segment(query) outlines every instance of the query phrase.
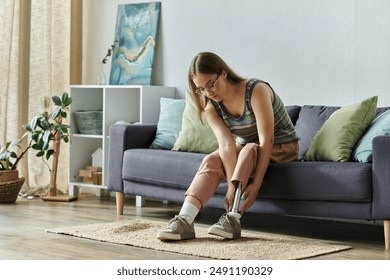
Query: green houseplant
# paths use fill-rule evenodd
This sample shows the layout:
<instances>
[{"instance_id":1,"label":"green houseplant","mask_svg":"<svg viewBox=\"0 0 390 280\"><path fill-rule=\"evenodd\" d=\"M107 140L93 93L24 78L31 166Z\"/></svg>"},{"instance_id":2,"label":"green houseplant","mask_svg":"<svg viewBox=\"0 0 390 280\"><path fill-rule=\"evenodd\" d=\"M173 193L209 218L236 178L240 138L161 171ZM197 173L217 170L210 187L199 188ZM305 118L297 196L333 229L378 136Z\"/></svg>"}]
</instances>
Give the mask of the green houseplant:
<instances>
[{"instance_id":1,"label":"green houseplant","mask_svg":"<svg viewBox=\"0 0 390 280\"><path fill-rule=\"evenodd\" d=\"M65 143L69 141L69 135L68 133L69 125L63 124L62 120L67 117L67 116L72 99L65 91L61 97L57 96L52 96L52 101L56 107L52 113L50 114L46 111L39 115L32 118L29 124L23 125L25 132L21 138L10 141L0 148L0 193L4 188L1 186L11 182L19 182L20 186L18 192L25 179L23 178L19 178L17 167L19 162L30 149L35 150L35 155L40 158L49 166L47 162L53 155L57 163L59 148L59 143L62 139ZM52 166L51 173L56 172L56 166Z\"/></svg>"}]
</instances>

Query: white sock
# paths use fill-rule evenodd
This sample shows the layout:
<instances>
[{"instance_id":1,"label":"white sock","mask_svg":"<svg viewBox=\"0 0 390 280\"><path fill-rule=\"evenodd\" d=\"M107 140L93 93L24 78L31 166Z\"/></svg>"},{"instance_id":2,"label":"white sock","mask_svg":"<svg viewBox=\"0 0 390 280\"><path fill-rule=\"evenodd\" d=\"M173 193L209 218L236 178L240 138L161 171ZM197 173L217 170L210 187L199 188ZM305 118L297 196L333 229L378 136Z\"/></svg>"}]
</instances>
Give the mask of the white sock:
<instances>
[{"instance_id":1,"label":"white sock","mask_svg":"<svg viewBox=\"0 0 390 280\"><path fill-rule=\"evenodd\" d=\"M184 202L181 209L179 213L179 216L183 216L190 225L193 223L195 218L199 212L199 209L193 204L189 202Z\"/></svg>"}]
</instances>

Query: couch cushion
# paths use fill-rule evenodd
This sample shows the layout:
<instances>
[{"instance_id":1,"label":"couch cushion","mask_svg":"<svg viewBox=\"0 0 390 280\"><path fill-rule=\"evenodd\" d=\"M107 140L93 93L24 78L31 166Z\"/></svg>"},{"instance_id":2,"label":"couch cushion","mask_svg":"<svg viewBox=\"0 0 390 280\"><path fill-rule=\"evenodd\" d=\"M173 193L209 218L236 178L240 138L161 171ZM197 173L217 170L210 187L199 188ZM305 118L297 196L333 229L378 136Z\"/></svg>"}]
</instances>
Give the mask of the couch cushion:
<instances>
[{"instance_id":1,"label":"couch cushion","mask_svg":"<svg viewBox=\"0 0 390 280\"><path fill-rule=\"evenodd\" d=\"M345 162L350 160L353 149L367 128L373 120L376 114L377 96L373 96L357 103L351 105L345 106L334 112L324 124L320 130L316 133L304 158L305 160L318 161L338 161Z\"/></svg>"},{"instance_id":2,"label":"couch cushion","mask_svg":"<svg viewBox=\"0 0 390 280\"><path fill-rule=\"evenodd\" d=\"M182 121L182 117L185 106L185 99L174 99L161 97L160 101L160 113L158 122L157 127L156 136L152 144L151 143L151 148L162 149L172 149L179 135L181 128Z\"/></svg>"},{"instance_id":3,"label":"couch cushion","mask_svg":"<svg viewBox=\"0 0 390 280\"><path fill-rule=\"evenodd\" d=\"M301 162L297 161L286 163L271 163L268 169L259 195L264 198L270 198L291 200L334 201L349 201L354 202L371 201L371 164L365 164L354 162L341 163L337 162ZM186 190L191 183L198 169L205 154L163 150L143 149L133 149L125 152L123 169L122 173L124 180L130 181L151 186L155 185ZM224 181L217 190L216 193L224 195L226 191L226 185Z\"/></svg>"},{"instance_id":4,"label":"couch cushion","mask_svg":"<svg viewBox=\"0 0 390 280\"><path fill-rule=\"evenodd\" d=\"M298 159L301 160L305 157L304 156L309 148L312 140L317 131L322 127L325 122L334 112L341 107L322 106L312 105L304 105L300 110L298 118L296 122L295 128L298 135L301 138L299 142L299 150Z\"/></svg>"},{"instance_id":5,"label":"couch cushion","mask_svg":"<svg viewBox=\"0 0 390 280\"><path fill-rule=\"evenodd\" d=\"M372 185L371 164L365 164L354 162L298 162L270 164L264 179L263 185L260 191L260 197L267 198L294 200L331 201L366 202L371 202Z\"/></svg>"},{"instance_id":6,"label":"couch cushion","mask_svg":"<svg viewBox=\"0 0 390 280\"><path fill-rule=\"evenodd\" d=\"M126 151L125 150L122 174L123 179L136 182L163 186L177 188L183 188L187 189L195 175L205 155L200 153L181 152L165 150L143 149L131 149Z\"/></svg>"},{"instance_id":7,"label":"couch cushion","mask_svg":"<svg viewBox=\"0 0 390 280\"><path fill-rule=\"evenodd\" d=\"M375 118L375 119L365 133L356 146L353 155L353 159L360 162L372 162L372 140L376 137L382 135L390 135L390 111L386 111Z\"/></svg>"},{"instance_id":8,"label":"couch cushion","mask_svg":"<svg viewBox=\"0 0 390 280\"><path fill-rule=\"evenodd\" d=\"M326 121L336 110L340 109L340 107L330 106L309 105L305 105L300 108L298 118L295 124L295 128L298 135L301 139L299 141L299 149L298 160L303 160L306 153L310 146L312 140L314 136L317 132L323 125ZM376 109L376 116L390 109L389 107L381 107Z\"/></svg>"},{"instance_id":9,"label":"couch cushion","mask_svg":"<svg viewBox=\"0 0 390 280\"><path fill-rule=\"evenodd\" d=\"M381 114L389 110L390 110L390 107L378 107L376 111L376 117L377 117Z\"/></svg>"},{"instance_id":10,"label":"couch cushion","mask_svg":"<svg viewBox=\"0 0 390 280\"><path fill-rule=\"evenodd\" d=\"M218 149L218 143L216 138L208 123L207 122L206 118L203 118L203 125L198 118L197 112L197 108L193 97L190 91L186 91L186 103L185 108L183 113L181 130L177 139L173 147L173 150L178 151L198 152L203 153L210 153Z\"/></svg>"},{"instance_id":11,"label":"couch cushion","mask_svg":"<svg viewBox=\"0 0 390 280\"><path fill-rule=\"evenodd\" d=\"M295 105L289 105L285 107L290 118L294 126L295 126L297 120L299 115L300 109L301 111L301 106Z\"/></svg>"},{"instance_id":12,"label":"couch cushion","mask_svg":"<svg viewBox=\"0 0 390 280\"><path fill-rule=\"evenodd\" d=\"M153 186L161 186L169 188L187 190L193 179L206 154L193 152L184 152L164 150L144 149L130 149L125 152L122 174L122 178L126 181L136 182L138 185L143 184L148 185L146 188ZM217 194L225 195L227 190L227 182L222 182L216 191ZM154 194L149 197L157 198L159 195Z\"/></svg>"}]
</instances>

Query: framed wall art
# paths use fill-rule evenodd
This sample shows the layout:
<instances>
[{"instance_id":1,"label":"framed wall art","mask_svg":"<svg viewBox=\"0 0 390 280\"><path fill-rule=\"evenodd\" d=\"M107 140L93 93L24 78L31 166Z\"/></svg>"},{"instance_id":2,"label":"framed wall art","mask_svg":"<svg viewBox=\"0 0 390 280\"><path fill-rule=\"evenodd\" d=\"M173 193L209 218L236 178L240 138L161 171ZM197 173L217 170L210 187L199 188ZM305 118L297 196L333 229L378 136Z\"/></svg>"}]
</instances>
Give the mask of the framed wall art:
<instances>
[{"instance_id":1,"label":"framed wall art","mask_svg":"<svg viewBox=\"0 0 390 280\"><path fill-rule=\"evenodd\" d=\"M152 74L155 52L156 41L158 33L158 28L161 4L160 2L152 2L148 3L142 3L118 5L114 45L113 49L109 85L151 85Z\"/></svg>"}]
</instances>

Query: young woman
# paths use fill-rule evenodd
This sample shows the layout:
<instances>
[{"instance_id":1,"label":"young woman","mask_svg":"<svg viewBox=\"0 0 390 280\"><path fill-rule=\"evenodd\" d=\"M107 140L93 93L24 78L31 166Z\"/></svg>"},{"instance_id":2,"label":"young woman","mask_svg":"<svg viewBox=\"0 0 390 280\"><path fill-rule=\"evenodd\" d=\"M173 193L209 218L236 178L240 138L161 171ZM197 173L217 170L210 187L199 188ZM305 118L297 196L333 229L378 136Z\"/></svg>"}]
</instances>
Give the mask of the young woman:
<instances>
[{"instance_id":1,"label":"young woman","mask_svg":"<svg viewBox=\"0 0 390 280\"><path fill-rule=\"evenodd\" d=\"M198 108L198 117L204 114L218 142L218 150L206 156L185 195L185 200L179 214L171 220L166 228L157 233L157 238L161 240L179 240L195 238L195 233L193 223L196 216L212 196L221 181L225 180L229 183L224 201L226 213L222 215L218 222L209 228L208 233L231 239L239 238L241 234L240 218L255 202L266 171L270 162L284 162L296 160L298 152L298 136L281 100L268 83L255 79L245 79L239 76L217 55L213 53L205 52L195 56L191 63L188 76L190 86ZM241 198L246 198L239 215L238 210L238 203Z\"/></svg>"}]
</instances>

